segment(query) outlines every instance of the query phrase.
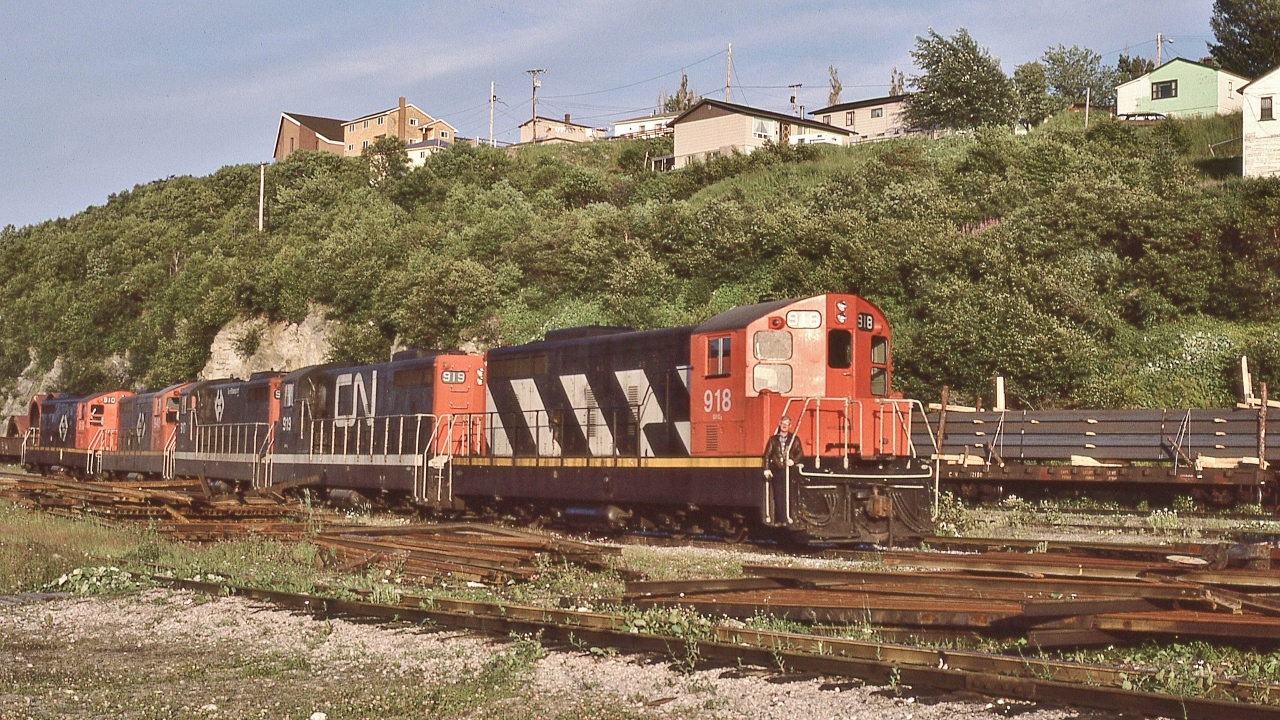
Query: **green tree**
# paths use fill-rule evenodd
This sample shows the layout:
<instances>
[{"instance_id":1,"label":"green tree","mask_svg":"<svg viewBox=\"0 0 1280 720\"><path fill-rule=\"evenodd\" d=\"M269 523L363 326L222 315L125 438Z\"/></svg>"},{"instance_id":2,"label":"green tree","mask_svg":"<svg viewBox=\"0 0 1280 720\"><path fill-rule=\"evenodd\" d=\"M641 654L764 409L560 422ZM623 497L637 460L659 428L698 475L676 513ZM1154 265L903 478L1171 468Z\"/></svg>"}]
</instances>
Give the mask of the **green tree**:
<instances>
[{"instance_id":1,"label":"green tree","mask_svg":"<svg viewBox=\"0 0 1280 720\"><path fill-rule=\"evenodd\" d=\"M689 89L687 74L682 72L681 82L674 95L669 95L664 92L660 100L665 112L682 112L690 108L702 98L696 92Z\"/></svg>"},{"instance_id":2,"label":"green tree","mask_svg":"<svg viewBox=\"0 0 1280 720\"><path fill-rule=\"evenodd\" d=\"M362 150L361 157L367 168L370 185L374 187L387 186L404 177L408 172L410 163L404 142L395 137L385 136L377 139Z\"/></svg>"},{"instance_id":3,"label":"green tree","mask_svg":"<svg viewBox=\"0 0 1280 720\"><path fill-rule=\"evenodd\" d=\"M1053 95L1067 103L1084 103L1088 94L1092 106L1106 106L1114 95L1115 71L1103 64L1101 55L1089 49L1073 45L1069 48L1061 44L1054 48L1046 49L1042 59L1047 83Z\"/></svg>"},{"instance_id":4,"label":"green tree","mask_svg":"<svg viewBox=\"0 0 1280 720\"><path fill-rule=\"evenodd\" d=\"M1013 78L1018 98L1019 121L1030 127L1038 125L1062 107L1060 102L1049 95L1044 67L1040 63L1033 61L1016 67Z\"/></svg>"},{"instance_id":5,"label":"green tree","mask_svg":"<svg viewBox=\"0 0 1280 720\"><path fill-rule=\"evenodd\" d=\"M1154 61L1140 56L1130 56L1126 54L1120 54L1117 60L1116 75L1117 84L1124 83L1142 76L1154 70Z\"/></svg>"},{"instance_id":6,"label":"green tree","mask_svg":"<svg viewBox=\"0 0 1280 720\"><path fill-rule=\"evenodd\" d=\"M1220 64L1223 69L1251 78L1259 77L1280 65L1280 0L1215 0L1213 13L1210 22L1217 44L1209 44L1210 53Z\"/></svg>"},{"instance_id":7,"label":"green tree","mask_svg":"<svg viewBox=\"0 0 1280 720\"><path fill-rule=\"evenodd\" d=\"M909 83L916 91L906 99L905 117L908 123L917 128L973 129L985 125L1009 125L1015 120L1017 101L1012 82L1002 71L999 60L977 44L965 29L961 28L952 37L943 37L930 28L926 37L918 37L911 55L923 74L910 77Z\"/></svg>"},{"instance_id":8,"label":"green tree","mask_svg":"<svg viewBox=\"0 0 1280 720\"><path fill-rule=\"evenodd\" d=\"M838 70L833 66L829 66L829 90L827 102L828 106L840 103L840 97L843 87L842 83L838 76Z\"/></svg>"}]
</instances>

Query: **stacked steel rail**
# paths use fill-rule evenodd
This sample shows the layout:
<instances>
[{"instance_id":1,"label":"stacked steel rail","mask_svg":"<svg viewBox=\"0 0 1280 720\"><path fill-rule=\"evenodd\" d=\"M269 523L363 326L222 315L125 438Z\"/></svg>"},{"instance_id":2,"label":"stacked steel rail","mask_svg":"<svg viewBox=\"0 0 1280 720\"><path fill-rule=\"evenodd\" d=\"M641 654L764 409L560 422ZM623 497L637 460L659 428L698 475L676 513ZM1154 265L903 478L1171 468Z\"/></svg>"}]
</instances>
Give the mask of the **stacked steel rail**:
<instances>
[{"instance_id":1,"label":"stacked steel rail","mask_svg":"<svg viewBox=\"0 0 1280 720\"><path fill-rule=\"evenodd\" d=\"M1278 499L1280 447L1267 445L1267 437L1280 431L1280 410L1268 416L1266 404L1226 409L1165 410L999 411L975 412L971 408L941 407L928 413L931 426L937 429L936 458L941 486L969 496L1014 491L1075 489L1093 491L1109 488L1194 494L1202 502L1224 505L1238 502L1276 504ZM931 439L917 431L914 442L928 448Z\"/></svg>"},{"instance_id":2,"label":"stacked steel rail","mask_svg":"<svg viewBox=\"0 0 1280 720\"><path fill-rule=\"evenodd\" d=\"M1243 568L1212 568L1205 559L1173 554L1162 560L1115 559L1063 553L984 552L980 553L887 552L874 557L886 570L847 570L747 565L745 578L628 583L626 598L639 607L678 606L733 618L748 619L764 615L813 624L866 626L896 636L952 639L966 637L1024 638L1041 648L1139 642L1153 637L1200 638L1229 643L1280 645L1280 573L1270 569L1270 556L1249 555Z\"/></svg>"}]
</instances>

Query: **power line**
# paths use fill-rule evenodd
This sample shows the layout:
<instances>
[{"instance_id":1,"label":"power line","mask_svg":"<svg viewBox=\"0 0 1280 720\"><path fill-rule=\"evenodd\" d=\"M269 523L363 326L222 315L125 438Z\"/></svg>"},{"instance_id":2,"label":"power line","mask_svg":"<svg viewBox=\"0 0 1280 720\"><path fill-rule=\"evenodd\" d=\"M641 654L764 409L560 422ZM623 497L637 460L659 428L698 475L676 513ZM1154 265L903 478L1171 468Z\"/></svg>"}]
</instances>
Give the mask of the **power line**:
<instances>
[{"instance_id":1,"label":"power line","mask_svg":"<svg viewBox=\"0 0 1280 720\"><path fill-rule=\"evenodd\" d=\"M715 58L724 53L724 51L719 51L714 54L680 69L669 72L643 80L612 88L602 90L580 93L555 96L544 96L544 99L560 99L593 95L606 93L633 87L660 79L679 73L685 72L688 68L696 66Z\"/></svg>"}]
</instances>

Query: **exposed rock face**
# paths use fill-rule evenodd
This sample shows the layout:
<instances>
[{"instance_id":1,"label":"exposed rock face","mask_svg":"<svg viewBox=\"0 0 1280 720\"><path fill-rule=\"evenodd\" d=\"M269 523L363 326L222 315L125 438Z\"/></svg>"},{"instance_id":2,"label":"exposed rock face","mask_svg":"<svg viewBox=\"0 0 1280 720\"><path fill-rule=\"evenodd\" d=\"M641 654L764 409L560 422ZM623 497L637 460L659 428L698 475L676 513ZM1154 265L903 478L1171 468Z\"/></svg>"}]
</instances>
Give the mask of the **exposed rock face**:
<instances>
[{"instance_id":1,"label":"exposed rock face","mask_svg":"<svg viewBox=\"0 0 1280 720\"><path fill-rule=\"evenodd\" d=\"M210 358L197 378L204 380L233 377L246 380L253 372L270 371L288 371L325 362L330 350L329 335L339 323L325 319L325 308L315 307L301 323L267 323L260 319L240 319L230 322L219 331L211 346ZM247 358L243 353L252 350Z\"/></svg>"},{"instance_id":2,"label":"exposed rock face","mask_svg":"<svg viewBox=\"0 0 1280 720\"><path fill-rule=\"evenodd\" d=\"M48 372L40 373L33 352L30 364L12 384L5 388L2 398L3 406L0 410L0 417L25 416L32 397L38 393L51 391L58 379L62 368L61 358L57 358Z\"/></svg>"}]
</instances>

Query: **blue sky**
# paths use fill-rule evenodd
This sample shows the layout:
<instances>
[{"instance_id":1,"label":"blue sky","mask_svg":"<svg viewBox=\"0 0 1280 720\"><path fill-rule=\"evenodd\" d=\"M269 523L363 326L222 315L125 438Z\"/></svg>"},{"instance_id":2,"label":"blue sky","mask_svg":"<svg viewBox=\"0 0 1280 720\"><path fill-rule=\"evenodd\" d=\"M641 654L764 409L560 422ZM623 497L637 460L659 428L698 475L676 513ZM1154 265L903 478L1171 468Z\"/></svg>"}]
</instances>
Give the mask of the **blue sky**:
<instances>
[{"instance_id":1,"label":"blue sky","mask_svg":"<svg viewBox=\"0 0 1280 720\"><path fill-rule=\"evenodd\" d=\"M398 95L455 125L465 137L488 134L488 83L495 80L500 100L494 129L499 140L515 140L515 127L529 116L529 68L545 68L538 113L600 124L649 111L663 90L674 90L685 68L695 91L723 98L726 45L733 42L733 101L789 111L787 84L803 83L799 101L814 110L825 102L828 64L838 67L846 101L886 94L891 67L913 74L909 53L917 36L931 27L946 35L962 26L1001 59L1006 72L1059 43L1091 47L1113 63L1119 50L1153 57L1157 31L1175 39L1165 52L1196 59L1206 54L1212 0L1137 2L1118 0L933 1L765 2L738 0L637 2L546 0L533 3L435 2L122 2L2 1L0 9L0 119L11 134L0 163L0 224L24 225L77 212L133 185L173 175L205 175L226 164L270 161L281 110L346 119L394 106Z\"/></svg>"}]
</instances>

